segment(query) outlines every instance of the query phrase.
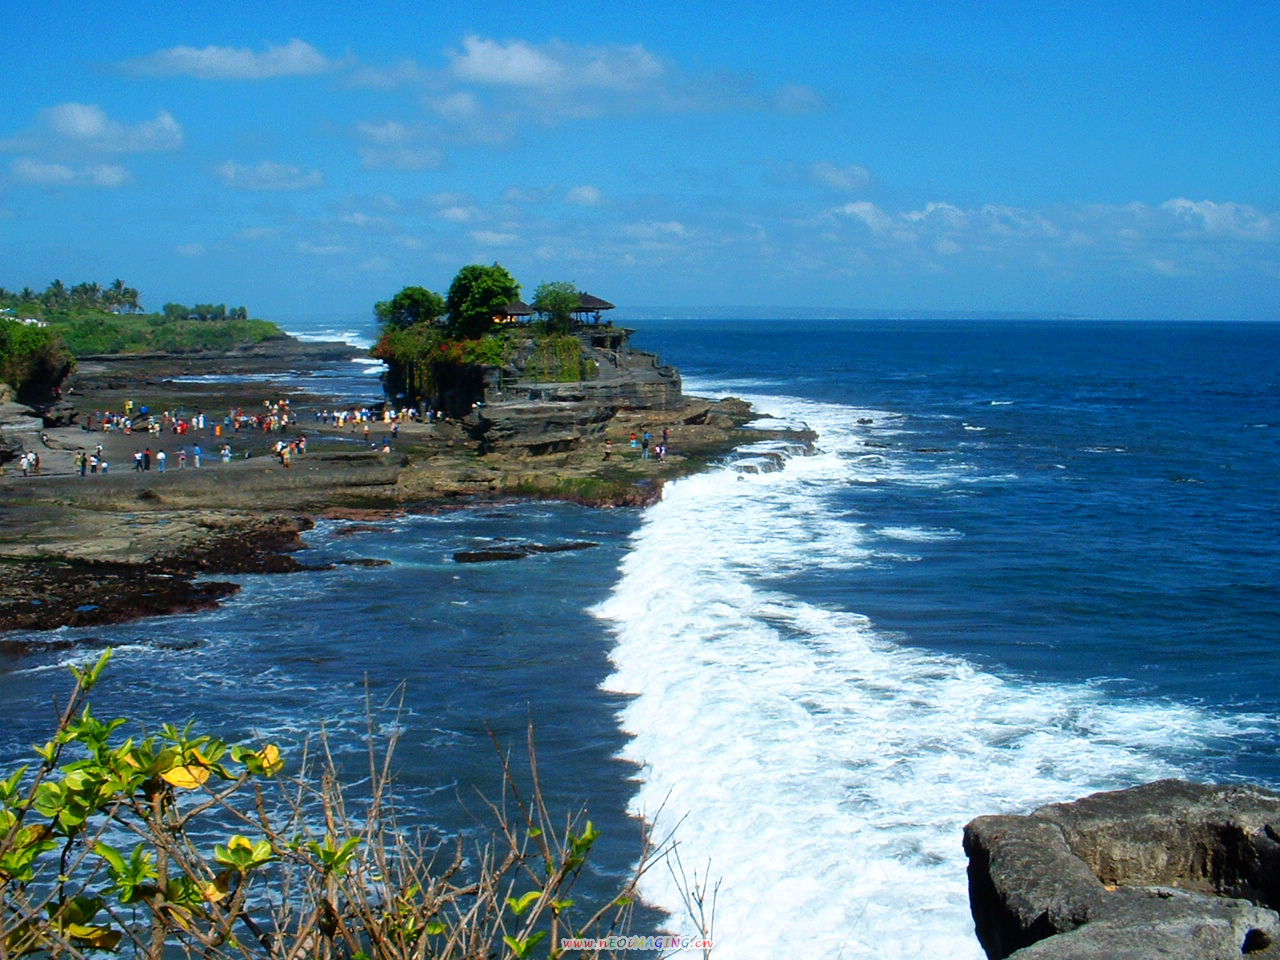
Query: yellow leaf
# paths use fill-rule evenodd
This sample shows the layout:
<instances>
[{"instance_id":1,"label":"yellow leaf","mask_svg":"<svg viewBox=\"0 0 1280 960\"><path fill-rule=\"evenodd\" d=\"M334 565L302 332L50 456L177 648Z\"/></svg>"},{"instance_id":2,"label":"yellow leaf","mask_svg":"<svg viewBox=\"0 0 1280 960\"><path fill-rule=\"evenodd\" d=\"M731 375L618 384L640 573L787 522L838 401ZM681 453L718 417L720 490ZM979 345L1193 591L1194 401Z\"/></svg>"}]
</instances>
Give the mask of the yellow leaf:
<instances>
[{"instance_id":1,"label":"yellow leaf","mask_svg":"<svg viewBox=\"0 0 1280 960\"><path fill-rule=\"evenodd\" d=\"M231 875L229 871L225 871L217 876L213 882L206 882L201 884L201 892L208 901L216 903L225 899L230 891L230 881Z\"/></svg>"},{"instance_id":2,"label":"yellow leaf","mask_svg":"<svg viewBox=\"0 0 1280 960\"><path fill-rule=\"evenodd\" d=\"M82 941L93 947L109 950L115 949L121 937L121 932L104 926L92 926L73 923L65 925L65 932L75 940Z\"/></svg>"},{"instance_id":3,"label":"yellow leaf","mask_svg":"<svg viewBox=\"0 0 1280 960\"><path fill-rule=\"evenodd\" d=\"M162 779L174 786L185 789L195 789L205 782L210 775L207 767L193 765L179 765L161 773Z\"/></svg>"},{"instance_id":4,"label":"yellow leaf","mask_svg":"<svg viewBox=\"0 0 1280 960\"><path fill-rule=\"evenodd\" d=\"M274 744L269 744L256 754L262 763L264 774L268 776L272 776L282 768L283 762L279 748Z\"/></svg>"},{"instance_id":5,"label":"yellow leaf","mask_svg":"<svg viewBox=\"0 0 1280 960\"><path fill-rule=\"evenodd\" d=\"M233 850L239 847L243 847L248 850L252 851L253 847L253 843L248 838L241 835L235 835L228 841L228 849Z\"/></svg>"}]
</instances>

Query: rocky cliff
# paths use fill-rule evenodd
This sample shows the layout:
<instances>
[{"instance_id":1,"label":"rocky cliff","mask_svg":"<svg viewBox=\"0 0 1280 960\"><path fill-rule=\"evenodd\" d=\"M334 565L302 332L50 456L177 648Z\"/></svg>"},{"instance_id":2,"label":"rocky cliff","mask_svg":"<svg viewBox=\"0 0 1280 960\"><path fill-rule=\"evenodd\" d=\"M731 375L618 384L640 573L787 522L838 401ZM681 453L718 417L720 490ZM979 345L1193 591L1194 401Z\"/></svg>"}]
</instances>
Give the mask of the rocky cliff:
<instances>
[{"instance_id":1,"label":"rocky cliff","mask_svg":"<svg viewBox=\"0 0 1280 960\"><path fill-rule=\"evenodd\" d=\"M529 367L486 368L478 399L464 421L472 438L480 443L481 452L506 451L539 455L576 449L582 444L602 440L606 425L621 411L675 412L685 405L680 375L674 367L663 366L655 355L629 349L629 329L587 326L577 334L582 343L582 368L590 371L589 378L570 382L542 382L529 374Z\"/></svg>"},{"instance_id":2,"label":"rocky cliff","mask_svg":"<svg viewBox=\"0 0 1280 960\"><path fill-rule=\"evenodd\" d=\"M991 960L1053 960L1177 958L1181 960L1280 956L1280 795L1253 787L1200 785L1170 779L1126 790L1096 794L1072 803L1044 806L1028 816L983 816L965 828L964 843L969 859L970 901L978 937Z\"/></svg>"}]
</instances>

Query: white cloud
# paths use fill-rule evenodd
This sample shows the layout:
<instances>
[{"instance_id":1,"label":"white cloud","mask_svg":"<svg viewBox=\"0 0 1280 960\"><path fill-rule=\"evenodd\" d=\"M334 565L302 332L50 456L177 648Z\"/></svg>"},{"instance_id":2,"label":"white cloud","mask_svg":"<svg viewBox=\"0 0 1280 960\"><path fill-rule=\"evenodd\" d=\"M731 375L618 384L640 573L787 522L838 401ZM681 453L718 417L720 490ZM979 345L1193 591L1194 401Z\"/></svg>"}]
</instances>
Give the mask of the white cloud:
<instances>
[{"instance_id":1,"label":"white cloud","mask_svg":"<svg viewBox=\"0 0 1280 960\"><path fill-rule=\"evenodd\" d=\"M1023 271L1028 275L1059 279L1069 276L1104 277L1110 279L1177 278L1181 281L1236 275L1280 276L1279 230L1280 214L1233 202L1195 201L1177 198L1155 206L1135 202L1119 205L1092 204L1033 208L991 203L969 208L945 202L932 202L919 209L896 212L862 200L835 207L808 221L809 235L795 239L791 246L820 269L850 269L916 270L938 275L955 268Z\"/></svg>"},{"instance_id":2,"label":"white cloud","mask_svg":"<svg viewBox=\"0 0 1280 960\"><path fill-rule=\"evenodd\" d=\"M252 80L323 73L339 65L325 57L309 44L296 38L281 46L268 46L266 51L256 52L248 48L177 46L124 62L121 66L126 72L137 75L184 75L202 79L225 80Z\"/></svg>"},{"instance_id":3,"label":"white cloud","mask_svg":"<svg viewBox=\"0 0 1280 960\"><path fill-rule=\"evenodd\" d=\"M814 113L823 110L826 105L821 96L809 86L800 84L787 84L772 95L770 106L778 112L792 114Z\"/></svg>"},{"instance_id":4,"label":"white cloud","mask_svg":"<svg viewBox=\"0 0 1280 960\"><path fill-rule=\"evenodd\" d=\"M169 111L160 110L154 119L133 124L125 124L113 119L98 105L68 102L44 110L37 125L12 138L0 142L0 149L40 152L82 157L102 153L134 153L178 149L183 143L183 129Z\"/></svg>"},{"instance_id":5,"label":"white cloud","mask_svg":"<svg viewBox=\"0 0 1280 960\"><path fill-rule=\"evenodd\" d=\"M175 249L178 254L185 257L200 257L206 255L207 251L205 246L200 243L179 244Z\"/></svg>"},{"instance_id":6,"label":"white cloud","mask_svg":"<svg viewBox=\"0 0 1280 960\"><path fill-rule=\"evenodd\" d=\"M360 228L369 228L385 230L390 228L394 225L387 218L372 216L359 211L340 216L339 221Z\"/></svg>"},{"instance_id":7,"label":"white cloud","mask_svg":"<svg viewBox=\"0 0 1280 960\"><path fill-rule=\"evenodd\" d=\"M808 87L790 86L771 92L760 92L746 74L689 75L640 45L573 45L555 40L539 45L522 40L501 42L469 34L463 41L461 50L448 50L451 77L461 83L487 87L499 104L499 113L511 114L501 106L504 99L515 98L517 106L531 118L543 124L567 118L576 119L622 112L704 112L744 109L772 112L804 112L821 107L821 99ZM443 105L465 106L465 119L473 122L479 101L436 101L438 112Z\"/></svg>"},{"instance_id":8,"label":"white cloud","mask_svg":"<svg viewBox=\"0 0 1280 960\"><path fill-rule=\"evenodd\" d=\"M833 211L834 213L858 220L875 233L887 233L893 230L895 223L894 219L874 204L867 201L858 201L845 204Z\"/></svg>"},{"instance_id":9,"label":"white cloud","mask_svg":"<svg viewBox=\"0 0 1280 960\"><path fill-rule=\"evenodd\" d=\"M480 109L477 99L473 93L466 91L458 91L442 97L435 98L430 102L430 106L433 111L445 119L455 122L460 122L470 120L478 114Z\"/></svg>"},{"instance_id":10,"label":"white cloud","mask_svg":"<svg viewBox=\"0 0 1280 960\"><path fill-rule=\"evenodd\" d=\"M361 122L357 124L357 130L365 138L376 143L386 145L396 145L404 143L411 139L412 135L408 127L398 122L390 121L379 124Z\"/></svg>"},{"instance_id":11,"label":"white cloud","mask_svg":"<svg viewBox=\"0 0 1280 960\"><path fill-rule=\"evenodd\" d=\"M456 223L468 223L477 220L480 215L479 209L470 205L450 205L436 211L436 215L442 219Z\"/></svg>"},{"instance_id":12,"label":"white cloud","mask_svg":"<svg viewBox=\"0 0 1280 960\"><path fill-rule=\"evenodd\" d=\"M565 201L571 204L585 206L592 206L597 205L601 202L602 196L599 189L591 185L581 185L572 188L565 194Z\"/></svg>"},{"instance_id":13,"label":"white cloud","mask_svg":"<svg viewBox=\"0 0 1280 960\"><path fill-rule=\"evenodd\" d=\"M371 169L387 169L405 171L417 171L438 167L444 158L439 150L429 147L400 146L387 148L371 147L360 148L358 152L363 165Z\"/></svg>"},{"instance_id":14,"label":"white cloud","mask_svg":"<svg viewBox=\"0 0 1280 960\"><path fill-rule=\"evenodd\" d=\"M569 77L565 67L558 59L522 41L515 41L505 44L471 35L464 38L462 53L450 51L453 73L462 80L481 83L535 87L559 86Z\"/></svg>"},{"instance_id":15,"label":"white cloud","mask_svg":"<svg viewBox=\"0 0 1280 960\"><path fill-rule=\"evenodd\" d=\"M58 134L74 139L91 139L100 137L107 131L109 124L107 116L99 106L69 102L49 109L47 115L50 127Z\"/></svg>"},{"instance_id":16,"label":"white cloud","mask_svg":"<svg viewBox=\"0 0 1280 960\"><path fill-rule=\"evenodd\" d=\"M328 244L326 245L316 244L309 241L299 241L296 246L298 252L310 255L327 256L332 256L344 254L349 252L349 248L336 244Z\"/></svg>"},{"instance_id":17,"label":"white cloud","mask_svg":"<svg viewBox=\"0 0 1280 960\"><path fill-rule=\"evenodd\" d=\"M839 191L853 192L865 189L870 182L871 176L867 168L856 164L840 166L827 161L819 161L809 167L811 177L823 186Z\"/></svg>"},{"instance_id":18,"label":"white cloud","mask_svg":"<svg viewBox=\"0 0 1280 960\"><path fill-rule=\"evenodd\" d=\"M517 234L491 231L472 231L469 235L474 242L487 246L507 246L518 242L520 238Z\"/></svg>"},{"instance_id":19,"label":"white cloud","mask_svg":"<svg viewBox=\"0 0 1280 960\"><path fill-rule=\"evenodd\" d=\"M927 223L950 229L961 229L967 224L967 218L964 212L957 207L948 203L930 202L921 210L908 212L902 215L905 220L920 223Z\"/></svg>"},{"instance_id":20,"label":"white cloud","mask_svg":"<svg viewBox=\"0 0 1280 960\"><path fill-rule=\"evenodd\" d=\"M74 166L57 163L51 163L28 157L14 159L10 166L11 174L19 182L50 186L91 186L112 188L121 186L130 181L130 173L120 165L96 164Z\"/></svg>"},{"instance_id":21,"label":"white cloud","mask_svg":"<svg viewBox=\"0 0 1280 960\"><path fill-rule=\"evenodd\" d=\"M394 89L405 84L424 80L428 75L415 61L404 59L387 68L360 66L354 69L347 81L351 87L384 90Z\"/></svg>"},{"instance_id":22,"label":"white cloud","mask_svg":"<svg viewBox=\"0 0 1280 960\"><path fill-rule=\"evenodd\" d=\"M1218 203L1208 200L1194 202L1181 197L1163 203L1161 208L1174 214L1191 225L1202 228L1206 233L1220 235L1232 235L1244 238L1261 239L1271 234L1272 224L1270 219L1251 206L1232 202Z\"/></svg>"},{"instance_id":23,"label":"white cloud","mask_svg":"<svg viewBox=\"0 0 1280 960\"><path fill-rule=\"evenodd\" d=\"M257 191L294 191L314 188L323 184L323 175L317 170L305 172L299 167L263 161L254 166L247 166L228 161L214 169L225 185L234 189Z\"/></svg>"},{"instance_id":24,"label":"white cloud","mask_svg":"<svg viewBox=\"0 0 1280 960\"><path fill-rule=\"evenodd\" d=\"M662 222L648 221L643 221L622 226L619 230L623 235L637 240L668 240L672 238L685 236L686 232L685 226L677 221L666 221Z\"/></svg>"}]
</instances>

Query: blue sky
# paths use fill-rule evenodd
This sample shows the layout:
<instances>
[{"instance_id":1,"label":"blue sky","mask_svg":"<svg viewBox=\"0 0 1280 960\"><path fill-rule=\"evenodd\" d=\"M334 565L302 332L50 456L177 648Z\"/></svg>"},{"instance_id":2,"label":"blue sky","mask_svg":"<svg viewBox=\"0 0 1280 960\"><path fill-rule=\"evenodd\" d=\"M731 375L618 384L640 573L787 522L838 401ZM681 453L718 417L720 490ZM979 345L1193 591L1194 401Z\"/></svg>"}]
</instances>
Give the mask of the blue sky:
<instances>
[{"instance_id":1,"label":"blue sky","mask_svg":"<svg viewBox=\"0 0 1280 960\"><path fill-rule=\"evenodd\" d=\"M0 105L0 286L125 279L152 309L167 301L245 303L256 316L361 315L408 283L443 291L460 265L501 261L530 294L540 281L568 280L623 307L785 307L1052 313L1108 317L1280 319L1280 5L1273 3L780 3L734 2L401 4L255 3L52 3L8 8L4 92Z\"/></svg>"}]
</instances>

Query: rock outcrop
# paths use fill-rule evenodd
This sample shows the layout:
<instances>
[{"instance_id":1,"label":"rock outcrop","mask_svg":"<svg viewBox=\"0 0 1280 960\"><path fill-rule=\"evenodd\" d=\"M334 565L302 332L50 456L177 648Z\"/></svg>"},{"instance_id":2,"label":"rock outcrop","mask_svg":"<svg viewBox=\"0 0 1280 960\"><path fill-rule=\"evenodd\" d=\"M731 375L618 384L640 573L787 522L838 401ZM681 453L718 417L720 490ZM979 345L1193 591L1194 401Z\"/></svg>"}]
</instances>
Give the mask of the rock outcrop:
<instances>
[{"instance_id":1,"label":"rock outcrop","mask_svg":"<svg viewBox=\"0 0 1280 960\"><path fill-rule=\"evenodd\" d=\"M0 400L0 465L16 460L26 450L33 449L37 447L43 421L29 408L16 402ZM6 385L0 383L0 397L5 395ZM12 391L8 391L8 396L12 397Z\"/></svg>"},{"instance_id":2,"label":"rock outcrop","mask_svg":"<svg viewBox=\"0 0 1280 960\"><path fill-rule=\"evenodd\" d=\"M472 438L479 442L481 452L508 451L539 455L564 452L603 438L606 425L621 411L679 412L685 405L681 379L676 368L662 365L655 355L629 349L629 329L587 326L577 333L582 345L583 368L592 371L589 379L561 383L540 381L530 375L528 362L517 363L507 368L485 367L483 381L470 385L461 380L450 384L444 406L457 410L460 398L475 409L464 421Z\"/></svg>"},{"instance_id":3,"label":"rock outcrop","mask_svg":"<svg viewBox=\"0 0 1280 960\"><path fill-rule=\"evenodd\" d=\"M979 939L991 960L1085 960L1135 960L1160 957L1193 960L1280 956L1280 820L1280 794L1245 786L1211 786L1166 780L1126 790L1096 794L1072 803L1044 806L1028 816L983 816L965 826L964 845L969 858L970 902Z\"/></svg>"}]
</instances>

